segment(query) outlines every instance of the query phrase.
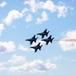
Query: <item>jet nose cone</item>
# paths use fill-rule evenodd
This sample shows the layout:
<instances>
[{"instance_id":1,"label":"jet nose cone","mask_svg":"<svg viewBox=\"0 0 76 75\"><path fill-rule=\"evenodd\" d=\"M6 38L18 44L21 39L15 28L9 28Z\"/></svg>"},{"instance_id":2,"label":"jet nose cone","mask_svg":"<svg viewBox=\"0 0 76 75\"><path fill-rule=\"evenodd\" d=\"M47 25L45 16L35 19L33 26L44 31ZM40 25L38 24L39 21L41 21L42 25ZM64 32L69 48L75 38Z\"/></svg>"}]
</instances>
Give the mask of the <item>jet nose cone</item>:
<instances>
[{"instance_id":1,"label":"jet nose cone","mask_svg":"<svg viewBox=\"0 0 76 75\"><path fill-rule=\"evenodd\" d=\"M44 39L43 39L40 41L44 41Z\"/></svg>"},{"instance_id":2,"label":"jet nose cone","mask_svg":"<svg viewBox=\"0 0 76 75\"><path fill-rule=\"evenodd\" d=\"M40 33L37 33L38 36Z\"/></svg>"},{"instance_id":3,"label":"jet nose cone","mask_svg":"<svg viewBox=\"0 0 76 75\"><path fill-rule=\"evenodd\" d=\"M28 41L28 39L25 39L25 41Z\"/></svg>"},{"instance_id":4,"label":"jet nose cone","mask_svg":"<svg viewBox=\"0 0 76 75\"><path fill-rule=\"evenodd\" d=\"M44 39L40 40L43 41L43 40Z\"/></svg>"}]
</instances>

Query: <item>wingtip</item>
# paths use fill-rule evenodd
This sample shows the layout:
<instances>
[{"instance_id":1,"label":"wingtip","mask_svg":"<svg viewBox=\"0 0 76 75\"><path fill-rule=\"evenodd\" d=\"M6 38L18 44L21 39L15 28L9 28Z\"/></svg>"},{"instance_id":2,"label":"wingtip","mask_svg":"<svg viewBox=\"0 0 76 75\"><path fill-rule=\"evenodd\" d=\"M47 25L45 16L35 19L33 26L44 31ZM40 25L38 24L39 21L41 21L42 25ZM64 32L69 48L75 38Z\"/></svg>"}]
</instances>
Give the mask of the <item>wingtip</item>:
<instances>
[{"instance_id":1,"label":"wingtip","mask_svg":"<svg viewBox=\"0 0 76 75\"><path fill-rule=\"evenodd\" d=\"M36 50L35 53L37 52Z\"/></svg>"}]
</instances>

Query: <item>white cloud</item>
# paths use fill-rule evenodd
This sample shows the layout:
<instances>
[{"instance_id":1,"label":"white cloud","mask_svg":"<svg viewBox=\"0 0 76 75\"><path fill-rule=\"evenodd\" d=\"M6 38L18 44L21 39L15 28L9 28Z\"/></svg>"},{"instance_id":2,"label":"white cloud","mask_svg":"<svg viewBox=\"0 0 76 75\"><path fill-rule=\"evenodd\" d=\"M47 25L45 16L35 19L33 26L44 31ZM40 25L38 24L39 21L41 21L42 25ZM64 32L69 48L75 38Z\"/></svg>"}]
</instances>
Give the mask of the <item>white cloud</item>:
<instances>
[{"instance_id":1,"label":"white cloud","mask_svg":"<svg viewBox=\"0 0 76 75\"><path fill-rule=\"evenodd\" d=\"M0 63L0 71L5 70L6 69L3 64L4 63Z\"/></svg>"},{"instance_id":2,"label":"white cloud","mask_svg":"<svg viewBox=\"0 0 76 75\"><path fill-rule=\"evenodd\" d=\"M23 51L28 51L29 49L20 44L18 47L18 49L22 50Z\"/></svg>"},{"instance_id":3,"label":"white cloud","mask_svg":"<svg viewBox=\"0 0 76 75\"><path fill-rule=\"evenodd\" d=\"M44 63L42 60L41 60L33 60L35 61L25 63L21 66L15 66L17 67L14 66L13 68L13 66L9 68L9 71L15 72L16 71L21 71L34 72L42 72L47 71L53 69L57 68L56 67L56 65L49 62L51 61L46 60Z\"/></svg>"},{"instance_id":4,"label":"white cloud","mask_svg":"<svg viewBox=\"0 0 76 75\"><path fill-rule=\"evenodd\" d=\"M28 22L32 20L32 16L29 14L28 14L25 19L26 22Z\"/></svg>"},{"instance_id":5,"label":"white cloud","mask_svg":"<svg viewBox=\"0 0 76 75\"><path fill-rule=\"evenodd\" d=\"M65 6L57 6L57 7L59 13L58 14L58 18L63 17L61 16L65 17L67 12L67 7Z\"/></svg>"},{"instance_id":6,"label":"white cloud","mask_svg":"<svg viewBox=\"0 0 76 75\"><path fill-rule=\"evenodd\" d=\"M7 42L0 42L0 53L9 52L10 52L14 51L15 47L15 43L13 41L9 41Z\"/></svg>"},{"instance_id":7,"label":"white cloud","mask_svg":"<svg viewBox=\"0 0 76 75\"><path fill-rule=\"evenodd\" d=\"M48 10L52 13L54 12L58 12L58 16L57 14L58 18L62 17L65 17L67 12L67 8L64 4L63 2L59 2L59 5L55 5L53 1L49 0L48 0L44 3L43 4L42 2L43 6L42 5L43 9L47 9Z\"/></svg>"},{"instance_id":8,"label":"white cloud","mask_svg":"<svg viewBox=\"0 0 76 75\"><path fill-rule=\"evenodd\" d=\"M43 11L41 15L41 18L37 18L37 23L42 24L42 22L44 22L48 20L48 16L46 12Z\"/></svg>"},{"instance_id":9,"label":"white cloud","mask_svg":"<svg viewBox=\"0 0 76 75\"><path fill-rule=\"evenodd\" d=\"M39 9L42 10L49 10L51 13L58 12L57 16L59 17L57 18L64 17L65 17L67 12L67 6L64 6L66 5L62 2L59 2L58 6L57 4L56 6L52 0L48 0L44 2L40 1L32 0L27 0L23 3L26 5L27 3L30 7L31 11L35 13L36 11L37 13ZM39 21L41 20L39 19L38 19Z\"/></svg>"},{"instance_id":10,"label":"white cloud","mask_svg":"<svg viewBox=\"0 0 76 75\"><path fill-rule=\"evenodd\" d=\"M76 30L72 30L74 31L69 31L65 34L66 36L62 39L59 41L59 45L60 44L62 49L65 51L71 51L76 50Z\"/></svg>"},{"instance_id":11,"label":"white cloud","mask_svg":"<svg viewBox=\"0 0 76 75\"><path fill-rule=\"evenodd\" d=\"M25 57L23 56L13 55L12 59L7 62L11 63L15 63L14 64L16 63L23 62L25 61Z\"/></svg>"},{"instance_id":12,"label":"white cloud","mask_svg":"<svg viewBox=\"0 0 76 75\"><path fill-rule=\"evenodd\" d=\"M33 13L35 13L37 10L38 5L35 0L25 0L24 4L26 4L30 5L31 8L30 8Z\"/></svg>"},{"instance_id":13,"label":"white cloud","mask_svg":"<svg viewBox=\"0 0 76 75\"><path fill-rule=\"evenodd\" d=\"M29 9L25 8L24 8L21 13L23 14L27 11L29 11Z\"/></svg>"},{"instance_id":14,"label":"white cloud","mask_svg":"<svg viewBox=\"0 0 76 75\"><path fill-rule=\"evenodd\" d=\"M0 2L0 7L3 7L7 4L4 0L1 4Z\"/></svg>"},{"instance_id":15,"label":"white cloud","mask_svg":"<svg viewBox=\"0 0 76 75\"><path fill-rule=\"evenodd\" d=\"M4 29L4 24L0 24L0 36L2 32L5 28Z\"/></svg>"},{"instance_id":16,"label":"white cloud","mask_svg":"<svg viewBox=\"0 0 76 75\"><path fill-rule=\"evenodd\" d=\"M12 10L8 13L7 17L3 20L5 24L9 25L16 19L18 19L22 17L24 15L20 13L20 12L16 10Z\"/></svg>"},{"instance_id":17,"label":"white cloud","mask_svg":"<svg viewBox=\"0 0 76 75\"><path fill-rule=\"evenodd\" d=\"M45 9L50 10L50 12L55 12L57 10L56 7L56 6L53 1L49 0L48 0L45 2L40 3L42 4L42 8Z\"/></svg>"},{"instance_id":18,"label":"white cloud","mask_svg":"<svg viewBox=\"0 0 76 75\"><path fill-rule=\"evenodd\" d=\"M54 55L53 60L57 61L63 58L62 57L61 55L59 56L55 56Z\"/></svg>"}]
</instances>

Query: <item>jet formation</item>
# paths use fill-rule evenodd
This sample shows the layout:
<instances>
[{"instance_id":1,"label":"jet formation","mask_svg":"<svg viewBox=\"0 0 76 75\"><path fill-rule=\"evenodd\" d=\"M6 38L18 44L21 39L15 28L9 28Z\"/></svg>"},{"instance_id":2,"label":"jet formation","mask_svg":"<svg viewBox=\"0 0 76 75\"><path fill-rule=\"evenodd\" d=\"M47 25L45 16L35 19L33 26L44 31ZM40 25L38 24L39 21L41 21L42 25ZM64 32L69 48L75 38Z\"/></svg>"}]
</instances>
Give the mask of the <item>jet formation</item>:
<instances>
[{"instance_id":1,"label":"jet formation","mask_svg":"<svg viewBox=\"0 0 76 75\"><path fill-rule=\"evenodd\" d=\"M42 40L40 40L46 42L46 45L48 45L49 41L51 44L54 38L53 36L53 39L51 34L49 37L48 37L48 33L51 32L46 30L48 29L46 29L42 32L36 34L42 36ZM25 41L29 41L31 46L32 45L34 41L36 44L36 42L38 38L38 36L37 38L35 34L33 37L25 40ZM43 45L39 45L41 44L40 41L37 45L29 47L35 49L35 52L37 52L38 48L40 51ZM44 39L45 36L49 38L46 38Z\"/></svg>"}]
</instances>

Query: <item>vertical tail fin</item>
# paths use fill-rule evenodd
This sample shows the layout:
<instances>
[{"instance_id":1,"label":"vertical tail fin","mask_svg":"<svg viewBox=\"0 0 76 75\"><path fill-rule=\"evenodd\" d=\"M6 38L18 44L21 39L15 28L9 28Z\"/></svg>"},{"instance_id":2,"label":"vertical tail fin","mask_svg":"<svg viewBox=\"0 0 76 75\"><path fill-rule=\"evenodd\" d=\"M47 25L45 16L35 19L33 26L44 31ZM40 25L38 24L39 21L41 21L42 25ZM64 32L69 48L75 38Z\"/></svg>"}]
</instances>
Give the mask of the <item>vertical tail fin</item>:
<instances>
[{"instance_id":1,"label":"vertical tail fin","mask_svg":"<svg viewBox=\"0 0 76 75\"><path fill-rule=\"evenodd\" d=\"M39 37L35 38L35 43L36 41L38 38Z\"/></svg>"},{"instance_id":2,"label":"vertical tail fin","mask_svg":"<svg viewBox=\"0 0 76 75\"><path fill-rule=\"evenodd\" d=\"M52 35L51 35L47 38L50 39L51 39Z\"/></svg>"},{"instance_id":3,"label":"vertical tail fin","mask_svg":"<svg viewBox=\"0 0 76 75\"><path fill-rule=\"evenodd\" d=\"M51 40L51 44L52 42L54 38L52 38Z\"/></svg>"},{"instance_id":4,"label":"vertical tail fin","mask_svg":"<svg viewBox=\"0 0 76 75\"><path fill-rule=\"evenodd\" d=\"M42 49L40 48L44 45L41 45L39 49L40 50Z\"/></svg>"},{"instance_id":5,"label":"vertical tail fin","mask_svg":"<svg viewBox=\"0 0 76 75\"><path fill-rule=\"evenodd\" d=\"M40 42L39 42L37 46L40 46Z\"/></svg>"},{"instance_id":6,"label":"vertical tail fin","mask_svg":"<svg viewBox=\"0 0 76 75\"><path fill-rule=\"evenodd\" d=\"M34 39L36 35L35 34L32 38Z\"/></svg>"},{"instance_id":7,"label":"vertical tail fin","mask_svg":"<svg viewBox=\"0 0 76 75\"><path fill-rule=\"evenodd\" d=\"M44 32L47 32L47 29L45 29Z\"/></svg>"},{"instance_id":8,"label":"vertical tail fin","mask_svg":"<svg viewBox=\"0 0 76 75\"><path fill-rule=\"evenodd\" d=\"M49 30L46 34L47 37L49 32L50 32Z\"/></svg>"}]
</instances>

